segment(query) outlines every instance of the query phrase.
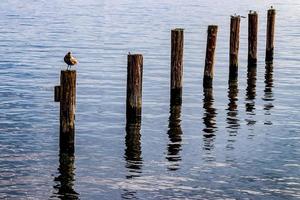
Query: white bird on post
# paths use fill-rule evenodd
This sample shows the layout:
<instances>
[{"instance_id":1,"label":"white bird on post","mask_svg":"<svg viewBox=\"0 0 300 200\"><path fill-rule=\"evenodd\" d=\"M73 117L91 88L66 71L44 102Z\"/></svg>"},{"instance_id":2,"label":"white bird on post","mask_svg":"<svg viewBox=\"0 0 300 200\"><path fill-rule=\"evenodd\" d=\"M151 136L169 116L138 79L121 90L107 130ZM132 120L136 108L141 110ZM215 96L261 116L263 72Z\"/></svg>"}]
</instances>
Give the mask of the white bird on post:
<instances>
[{"instance_id":1,"label":"white bird on post","mask_svg":"<svg viewBox=\"0 0 300 200\"><path fill-rule=\"evenodd\" d=\"M64 62L68 65L67 67L67 71L70 67L71 70L71 66L76 65L78 62L75 57L72 56L71 52L69 52L65 55L64 60Z\"/></svg>"}]
</instances>

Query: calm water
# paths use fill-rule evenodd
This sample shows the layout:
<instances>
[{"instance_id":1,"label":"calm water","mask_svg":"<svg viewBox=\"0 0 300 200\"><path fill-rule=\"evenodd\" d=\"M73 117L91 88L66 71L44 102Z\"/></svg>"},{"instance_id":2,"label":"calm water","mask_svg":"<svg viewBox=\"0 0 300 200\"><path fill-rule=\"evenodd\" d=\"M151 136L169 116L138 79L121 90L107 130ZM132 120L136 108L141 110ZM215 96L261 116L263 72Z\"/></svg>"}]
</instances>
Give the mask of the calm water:
<instances>
[{"instance_id":1,"label":"calm water","mask_svg":"<svg viewBox=\"0 0 300 200\"><path fill-rule=\"evenodd\" d=\"M300 199L300 96L299 85L300 25L299 21L300 3L292 0L240 1L199 0L183 1L153 1L115 0L109 1L87 0L26 0L1 0L0 7L0 174L0 199L288 199ZM53 101L53 86L58 84L60 70L66 67L61 59L70 49L80 62L77 71L76 151L75 157L60 157L58 147L59 125L59 105ZM247 16L249 9L259 11L259 62L256 70L247 73L247 19L242 19L241 28L239 81L228 85L228 49L230 15L235 13ZM142 126L128 126L127 133L135 133L135 137L126 136L125 123L126 60L128 51L144 53L143 107ZM170 39L170 28L185 27L184 86L182 107L169 107ZM208 24L219 24L216 58L214 86L213 91L202 91L202 80L206 41L206 30ZM275 62L272 68L264 65L266 11L272 4L277 9Z\"/></svg>"}]
</instances>

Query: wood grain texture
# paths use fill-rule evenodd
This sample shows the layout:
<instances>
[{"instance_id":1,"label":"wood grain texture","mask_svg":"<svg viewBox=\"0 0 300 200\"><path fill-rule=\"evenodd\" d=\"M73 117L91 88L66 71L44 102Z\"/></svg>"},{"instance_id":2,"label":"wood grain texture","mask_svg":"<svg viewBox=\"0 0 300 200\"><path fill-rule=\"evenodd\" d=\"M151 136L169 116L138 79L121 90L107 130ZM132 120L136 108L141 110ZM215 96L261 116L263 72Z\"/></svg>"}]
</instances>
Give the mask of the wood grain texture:
<instances>
[{"instance_id":1,"label":"wood grain texture","mask_svg":"<svg viewBox=\"0 0 300 200\"><path fill-rule=\"evenodd\" d=\"M272 8L268 10L267 19L267 23L266 40L266 49L265 62L268 63L273 63L274 47L274 42L275 24L275 20L276 10Z\"/></svg>"},{"instance_id":2,"label":"wood grain texture","mask_svg":"<svg viewBox=\"0 0 300 200\"><path fill-rule=\"evenodd\" d=\"M230 31L230 54L229 58L230 62L229 71L229 79L237 79L238 75L238 62L239 44L240 25L240 16L231 16Z\"/></svg>"},{"instance_id":3,"label":"wood grain texture","mask_svg":"<svg viewBox=\"0 0 300 200\"><path fill-rule=\"evenodd\" d=\"M60 84L59 86L55 86L54 89L54 101L56 102L60 102L60 87L61 89Z\"/></svg>"},{"instance_id":4,"label":"wood grain texture","mask_svg":"<svg viewBox=\"0 0 300 200\"><path fill-rule=\"evenodd\" d=\"M76 71L74 70L67 70L65 71L61 71L61 75L60 104L60 148L61 152L68 153L74 153L74 149L75 121L76 99Z\"/></svg>"},{"instance_id":5,"label":"wood grain texture","mask_svg":"<svg viewBox=\"0 0 300 200\"><path fill-rule=\"evenodd\" d=\"M181 105L182 101L182 94L183 74L183 57L184 37L184 30L179 28L171 30L171 82L170 86L171 90L171 104L176 104Z\"/></svg>"},{"instance_id":6,"label":"wood grain texture","mask_svg":"<svg viewBox=\"0 0 300 200\"><path fill-rule=\"evenodd\" d=\"M140 122L141 118L142 106L142 87L143 65L143 56L140 54L129 54L128 56L127 71L127 88L126 109L126 115L127 123L129 123Z\"/></svg>"},{"instance_id":7,"label":"wood grain texture","mask_svg":"<svg viewBox=\"0 0 300 200\"><path fill-rule=\"evenodd\" d=\"M248 15L248 67L253 66L255 66L257 63L257 43L258 25L258 14L255 12L251 12L250 10L250 12Z\"/></svg>"},{"instance_id":8,"label":"wood grain texture","mask_svg":"<svg viewBox=\"0 0 300 200\"><path fill-rule=\"evenodd\" d=\"M210 25L209 27L208 25L207 36L207 41L206 54L204 70L203 85L204 88L212 88L212 84L214 72L214 61L216 45L217 36L218 26L214 25Z\"/></svg>"}]
</instances>

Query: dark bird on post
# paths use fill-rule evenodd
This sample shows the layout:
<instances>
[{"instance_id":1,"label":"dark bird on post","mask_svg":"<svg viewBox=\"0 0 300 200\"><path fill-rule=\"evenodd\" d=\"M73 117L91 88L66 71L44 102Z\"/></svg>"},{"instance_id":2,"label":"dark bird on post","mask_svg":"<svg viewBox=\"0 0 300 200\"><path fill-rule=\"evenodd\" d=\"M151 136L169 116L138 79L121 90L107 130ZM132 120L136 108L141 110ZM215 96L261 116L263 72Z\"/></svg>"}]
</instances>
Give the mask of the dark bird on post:
<instances>
[{"instance_id":1,"label":"dark bird on post","mask_svg":"<svg viewBox=\"0 0 300 200\"><path fill-rule=\"evenodd\" d=\"M64 62L68 65L67 70L70 68L72 67L70 66L76 65L78 62L75 57L72 56L71 52L69 52L65 55L64 60Z\"/></svg>"}]
</instances>

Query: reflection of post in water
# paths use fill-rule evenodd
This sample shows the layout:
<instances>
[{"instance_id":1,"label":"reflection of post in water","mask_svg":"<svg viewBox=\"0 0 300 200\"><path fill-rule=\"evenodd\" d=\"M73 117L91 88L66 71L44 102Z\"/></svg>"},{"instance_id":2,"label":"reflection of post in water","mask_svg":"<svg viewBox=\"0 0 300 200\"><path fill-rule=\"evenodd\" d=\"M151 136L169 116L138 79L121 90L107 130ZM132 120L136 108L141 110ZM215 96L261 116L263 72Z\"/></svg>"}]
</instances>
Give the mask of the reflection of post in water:
<instances>
[{"instance_id":1,"label":"reflection of post in water","mask_svg":"<svg viewBox=\"0 0 300 200\"><path fill-rule=\"evenodd\" d=\"M134 123L130 124L126 124L126 138L125 136L126 142L125 157L127 164L126 162L126 167L129 171L130 175L126 177L129 178L138 177L141 172L142 163L141 150L141 144L140 140L141 136L140 134L141 124L139 123Z\"/></svg>"},{"instance_id":2,"label":"reflection of post in water","mask_svg":"<svg viewBox=\"0 0 300 200\"><path fill-rule=\"evenodd\" d=\"M179 163L177 162L181 161L181 157L180 157L179 153L181 150L181 143L182 139L181 136L183 132L182 131L180 121L181 123L181 105L176 104L178 105L171 105L170 107L169 126L168 134L169 138L168 151L166 158L170 162L171 166L169 166L168 170L177 170L179 167Z\"/></svg>"},{"instance_id":3,"label":"reflection of post in water","mask_svg":"<svg viewBox=\"0 0 300 200\"><path fill-rule=\"evenodd\" d=\"M255 106L256 88L256 76L257 72L256 65L254 66L248 66L247 80L246 97L246 104L245 102L246 111L247 115L255 115ZM252 125L256 123L256 121L252 119L246 119L246 120L248 123L248 125Z\"/></svg>"},{"instance_id":4,"label":"reflection of post in water","mask_svg":"<svg viewBox=\"0 0 300 200\"><path fill-rule=\"evenodd\" d=\"M124 199L139 199L135 196L137 195L137 191L131 191L127 189L124 189L121 195L121 198Z\"/></svg>"},{"instance_id":5,"label":"reflection of post in water","mask_svg":"<svg viewBox=\"0 0 300 200\"><path fill-rule=\"evenodd\" d=\"M56 196L57 194L59 199L79 199L79 195L74 189L74 180L75 182L74 175L75 177L74 170L75 170L74 166L75 156L72 154L60 153L59 158L59 167L58 169L59 173L58 177L55 178L55 182L59 183L53 187L57 190Z\"/></svg>"},{"instance_id":6,"label":"reflection of post in water","mask_svg":"<svg viewBox=\"0 0 300 200\"><path fill-rule=\"evenodd\" d=\"M274 101L273 92L272 93L273 85L273 65L271 64L267 64L265 68L265 84L264 95L263 99L266 103L264 105L265 115L270 115L270 110L274 107L272 102ZM267 125L273 124L269 121L265 122L265 124L269 124Z\"/></svg>"},{"instance_id":7,"label":"reflection of post in water","mask_svg":"<svg viewBox=\"0 0 300 200\"><path fill-rule=\"evenodd\" d=\"M216 110L213 106L214 99L213 96L213 92L212 88L204 88L204 91L203 96L204 94L203 103L204 113L203 118L203 122L205 126L204 130L203 128L204 136L203 134L204 144L204 149L207 150L211 150L213 147L213 141L215 137L214 131L215 133L216 129L216 123L215 119L216 115Z\"/></svg>"},{"instance_id":8,"label":"reflection of post in water","mask_svg":"<svg viewBox=\"0 0 300 200\"><path fill-rule=\"evenodd\" d=\"M229 80L228 96L229 102L228 104L227 121L228 126L226 127L229 129L229 133L232 135L236 135L237 131L237 130L239 127L240 126L238 117L238 107L237 103L238 99L238 82L235 78L234 80Z\"/></svg>"}]
</instances>

